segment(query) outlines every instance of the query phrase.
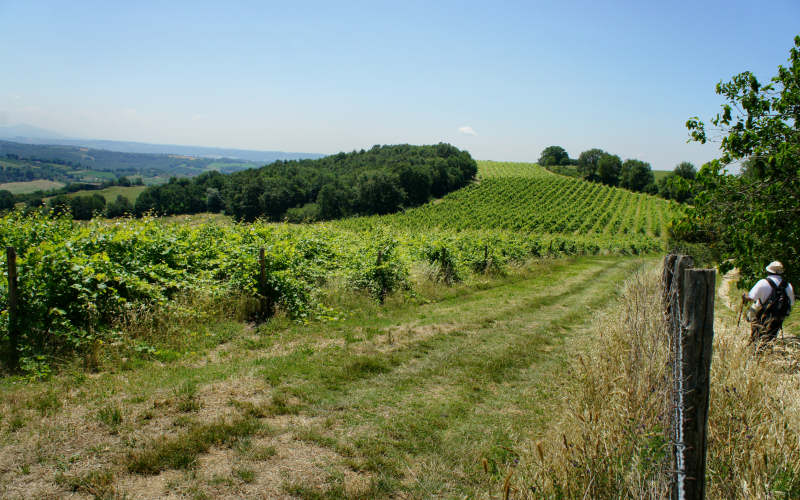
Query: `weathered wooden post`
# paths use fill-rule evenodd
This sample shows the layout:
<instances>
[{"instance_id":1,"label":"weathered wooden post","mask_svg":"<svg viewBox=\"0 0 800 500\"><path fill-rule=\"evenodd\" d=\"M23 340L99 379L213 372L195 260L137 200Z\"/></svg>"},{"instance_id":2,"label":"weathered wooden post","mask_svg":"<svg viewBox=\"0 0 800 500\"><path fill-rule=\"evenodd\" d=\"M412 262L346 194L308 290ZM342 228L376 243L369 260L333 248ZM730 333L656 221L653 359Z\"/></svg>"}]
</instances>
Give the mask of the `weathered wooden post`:
<instances>
[{"instance_id":1,"label":"weathered wooden post","mask_svg":"<svg viewBox=\"0 0 800 500\"><path fill-rule=\"evenodd\" d=\"M8 328L9 342L8 365L9 369L14 370L18 367L19 357L18 349L19 335L19 313L18 309L19 305L16 258L16 253L14 247L10 246L7 249L8 285Z\"/></svg>"},{"instance_id":2,"label":"weathered wooden post","mask_svg":"<svg viewBox=\"0 0 800 500\"><path fill-rule=\"evenodd\" d=\"M705 498L705 479L710 370L712 353L715 285L716 271L712 269L692 269L684 271L684 300L682 306L684 313L684 330L682 344L683 349L685 402L686 414L682 423L686 447L684 459L686 478L683 498L692 500Z\"/></svg>"},{"instance_id":3,"label":"weathered wooden post","mask_svg":"<svg viewBox=\"0 0 800 500\"><path fill-rule=\"evenodd\" d=\"M668 317L670 306L670 294L672 286L674 266L677 255L673 254L668 254L665 258L662 273L662 285L663 283L662 302L665 313Z\"/></svg>"},{"instance_id":4,"label":"weathered wooden post","mask_svg":"<svg viewBox=\"0 0 800 500\"><path fill-rule=\"evenodd\" d=\"M265 317L271 317L274 313L274 299L272 291L269 287L267 280L265 250L262 246L259 251L259 292L261 296L261 315Z\"/></svg>"},{"instance_id":5,"label":"weathered wooden post","mask_svg":"<svg viewBox=\"0 0 800 500\"><path fill-rule=\"evenodd\" d=\"M671 255L666 258L663 277L665 286L664 302L670 330L670 340L672 355L673 380L672 397L673 479L671 483L671 499L676 500L699 500L705 498L705 475L710 372L713 336L714 302L716 271L712 269L692 269L692 257Z\"/></svg>"},{"instance_id":6,"label":"weathered wooden post","mask_svg":"<svg viewBox=\"0 0 800 500\"><path fill-rule=\"evenodd\" d=\"M384 271L381 267L383 263L383 250L379 249L377 253L376 262L376 267L378 271L378 276L380 289L378 294L379 296L379 303L384 304L386 296L388 292L386 288L385 278Z\"/></svg>"}]
</instances>

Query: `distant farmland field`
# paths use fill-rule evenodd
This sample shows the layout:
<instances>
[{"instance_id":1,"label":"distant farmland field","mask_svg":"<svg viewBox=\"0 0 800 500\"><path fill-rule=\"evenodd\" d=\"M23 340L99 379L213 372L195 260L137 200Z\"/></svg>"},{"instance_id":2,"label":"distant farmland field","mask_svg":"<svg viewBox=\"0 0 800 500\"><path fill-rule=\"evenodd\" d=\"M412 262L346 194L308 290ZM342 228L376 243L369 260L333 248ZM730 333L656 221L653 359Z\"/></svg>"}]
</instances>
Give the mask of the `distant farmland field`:
<instances>
[{"instance_id":1,"label":"distant farmland field","mask_svg":"<svg viewBox=\"0 0 800 500\"><path fill-rule=\"evenodd\" d=\"M83 190L68 194L67 197L84 196L90 196L94 194L98 194L104 197L108 203L115 201L118 195L121 195L128 199L131 203L134 203L139 195L146 189L146 186L113 186L98 190Z\"/></svg>"},{"instance_id":2,"label":"distant farmland field","mask_svg":"<svg viewBox=\"0 0 800 500\"><path fill-rule=\"evenodd\" d=\"M40 190L46 191L52 189L60 188L64 186L64 183L47 180L33 180L35 181L0 183L0 190L7 190L14 194L22 194L31 193Z\"/></svg>"}]
</instances>

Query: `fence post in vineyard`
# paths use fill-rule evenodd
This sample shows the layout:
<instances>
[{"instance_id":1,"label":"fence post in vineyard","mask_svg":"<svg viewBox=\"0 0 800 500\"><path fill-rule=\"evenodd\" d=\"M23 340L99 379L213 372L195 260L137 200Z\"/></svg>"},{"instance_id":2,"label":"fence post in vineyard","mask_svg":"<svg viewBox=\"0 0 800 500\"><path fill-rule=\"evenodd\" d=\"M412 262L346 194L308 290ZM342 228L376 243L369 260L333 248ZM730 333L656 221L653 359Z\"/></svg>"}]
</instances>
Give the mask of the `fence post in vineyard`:
<instances>
[{"instance_id":1,"label":"fence post in vineyard","mask_svg":"<svg viewBox=\"0 0 800 500\"><path fill-rule=\"evenodd\" d=\"M385 281L381 267L383 263L383 250L379 249L377 253L376 262L376 268L378 269L379 283L380 288L378 293L379 303L384 304L387 293Z\"/></svg>"},{"instance_id":2,"label":"fence post in vineyard","mask_svg":"<svg viewBox=\"0 0 800 500\"><path fill-rule=\"evenodd\" d=\"M5 250L7 251L8 291L8 331L9 341L8 366L11 371L17 369L19 358L18 348L19 326L19 314L18 310L19 304L19 300L17 284L17 277L16 254L14 247L10 246Z\"/></svg>"},{"instance_id":3,"label":"fence post in vineyard","mask_svg":"<svg viewBox=\"0 0 800 500\"><path fill-rule=\"evenodd\" d=\"M671 413L673 473L671 484L671 499L676 500L699 500L705 498L705 477L710 370L712 351L716 270L710 269L693 269L691 257L680 255L670 255L665 258L663 271L664 293L663 298L670 336L672 372L672 409Z\"/></svg>"},{"instance_id":4,"label":"fence post in vineyard","mask_svg":"<svg viewBox=\"0 0 800 500\"><path fill-rule=\"evenodd\" d=\"M268 286L266 271L266 265L265 250L262 246L259 251L259 292L261 296L261 315L264 317L271 317L274 313L274 305L272 293Z\"/></svg>"}]
</instances>

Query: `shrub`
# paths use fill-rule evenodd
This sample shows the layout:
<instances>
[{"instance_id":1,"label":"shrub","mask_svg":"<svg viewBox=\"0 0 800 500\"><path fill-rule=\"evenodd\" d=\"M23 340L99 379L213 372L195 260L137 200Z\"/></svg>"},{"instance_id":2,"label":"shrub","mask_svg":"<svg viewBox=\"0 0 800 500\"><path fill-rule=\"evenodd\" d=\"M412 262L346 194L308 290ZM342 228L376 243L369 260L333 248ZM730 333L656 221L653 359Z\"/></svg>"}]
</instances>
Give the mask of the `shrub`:
<instances>
[{"instance_id":1,"label":"shrub","mask_svg":"<svg viewBox=\"0 0 800 500\"><path fill-rule=\"evenodd\" d=\"M398 241L392 238L378 236L376 243L365 248L359 254L349 278L349 283L353 288L368 291L378 302L383 303L387 295L400 289L409 288L408 278L409 274L408 267L399 256L397 251Z\"/></svg>"}]
</instances>

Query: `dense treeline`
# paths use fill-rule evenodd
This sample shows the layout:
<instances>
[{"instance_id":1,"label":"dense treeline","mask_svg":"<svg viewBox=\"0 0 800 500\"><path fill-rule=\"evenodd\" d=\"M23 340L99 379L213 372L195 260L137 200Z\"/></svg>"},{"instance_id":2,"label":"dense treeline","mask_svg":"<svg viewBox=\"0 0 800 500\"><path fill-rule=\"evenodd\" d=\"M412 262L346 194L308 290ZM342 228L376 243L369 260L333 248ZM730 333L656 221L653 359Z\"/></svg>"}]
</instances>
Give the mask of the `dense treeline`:
<instances>
[{"instance_id":1,"label":"dense treeline","mask_svg":"<svg viewBox=\"0 0 800 500\"><path fill-rule=\"evenodd\" d=\"M477 164L469 154L448 144L441 143L429 146L396 145L392 146L375 146L371 149L338 154L315 160L278 161L258 169L250 169L226 175L216 172L207 172L191 179L172 178L168 184L150 187L139 196L135 205L135 213L179 214L224 211L237 219L250 221L259 218L297 222L332 219L353 215L383 214L418 205L464 186L472 180L477 172Z\"/></svg>"},{"instance_id":2,"label":"dense treeline","mask_svg":"<svg viewBox=\"0 0 800 500\"><path fill-rule=\"evenodd\" d=\"M6 190L0 190L0 211L1 211L13 208L15 204L15 200L14 196L10 191Z\"/></svg>"},{"instance_id":3,"label":"dense treeline","mask_svg":"<svg viewBox=\"0 0 800 500\"><path fill-rule=\"evenodd\" d=\"M659 195L667 199L671 199L683 203L692 203L695 195L696 185L697 170L693 164L688 162L682 162L670 173L658 181L658 191Z\"/></svg>"},{"instance_id":4,"label":"dense treeline","mask_svg":"<svg viewBox=\"0 0 800 500\"><path fill-rule=\"evenodd\" d=\"M656 195L681 202L691 202L694 195L694 181L697 171L691 163L683 162L676 167L674 171L661 179L657 183L650 164L636 159L628 159L624 161L618 156L597 148L590 149L581 153L578 159L571 159L565 149L559 146L550 146L543 149L538 164L558 174L581 178L590 181Z\"/></svg>"},{"instance_id":5,"label":"dense treeline","mask_svg":"<svg viewBox=\"0 0 800 500\"><path fill-rule=\"evenodd\" d=\"M52 209L55 215L71 214L74 219L81 220L89 220L94 216L105 211L106 205L105 197L97 194L87 196L79 196L69 197L65 195L60 195L48 201L48 207Z\"/></svg>"},{"instance_id":6,"label":"dense treeline","mask_svg":"<svg viewBox=\"0 0 800 500\"><path fill-rule=\"evenodd\" d=\"M703 165L694 180L695 190L693 205L684 218L675 224L672 233L678 247L686 245L692 250L709 251L708 259L719 263L721 272L736 266L741 272L740 287L750 287L761 277L768 262L776 260L783 262L786 279L795 283L800 274L800 164L800 36L796 36L789 52L788 66L778 66L777 74L767 82L761 81L750 71L737 74L730 81L717 83L715 92L724 99L720 111L710 121L713 137L707 136L706 124L698 117L691 117L686 124L692 140L703 144L712 139L719 141L721 156ZM738 163L741 168L739 174L732 166Z\"/></svg>"},{"instance_id":7,"label":"dense treeline","mask_svg":"<svg viewBox=\"0 0 800 500\"><path fill-rule=\"evenodd\" d=\"M65 177L63 169L47 164L39 164L32 166L26 164L18 163L15 158L8 158L16 161L5 164L0 163L0 183L19 182L25 182L40 179L55 180L60 180Z\"/></svg>"}]
</instances>

